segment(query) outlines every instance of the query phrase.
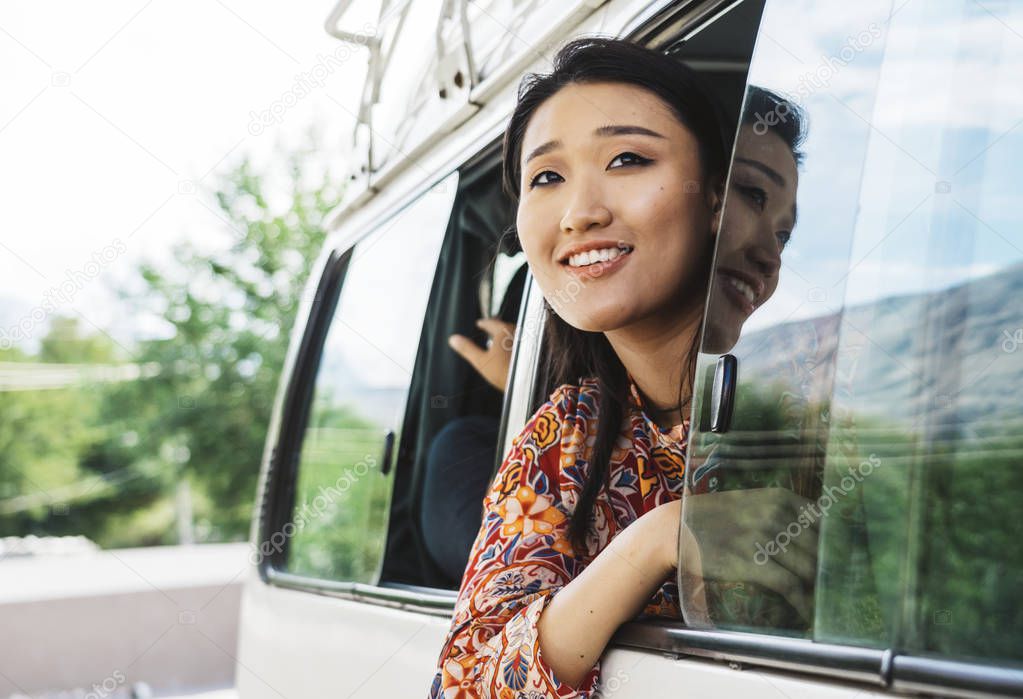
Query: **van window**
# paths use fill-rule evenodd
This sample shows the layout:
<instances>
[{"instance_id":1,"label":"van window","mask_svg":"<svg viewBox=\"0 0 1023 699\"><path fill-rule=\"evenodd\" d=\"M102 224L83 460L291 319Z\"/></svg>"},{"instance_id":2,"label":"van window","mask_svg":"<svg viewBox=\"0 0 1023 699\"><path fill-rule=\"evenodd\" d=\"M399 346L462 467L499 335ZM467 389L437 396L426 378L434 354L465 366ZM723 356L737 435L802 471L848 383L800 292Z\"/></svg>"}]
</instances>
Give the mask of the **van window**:
<instances>
[{"instance_id":1,"label":"van window","mask_svg":"<svg viewBox=\"0 0 1023 699\"><path fill-rule=\"evenodd\" d=\"M862 2L822 15L811 2L768 2L749 80L803 107L809 128L798 178L797 223L775 262L752 251L757 237L741 226L758 168L744 164L741 133L731 171L709 303L697 390L699 423L691 438L689 472L692 481L684 516L707 557L701 579L682 579L686 620L696 626L772 633L954 659L1023 663L1023 614L1015 600L1023 583L1023 540L1014 532L1023 512L1022 436L1023 308L1016 301L1023 290L1023 217L1016 202L1023 137L1015 78L1023 58L1023 41L1012 26L1023 26L1023 7L1004 3L987 7L965 0L929 3ZM776 264L777 288L736 330L731 278ZM709 404L725 393L710 373L725 353L736 356L738 383L730 425L712 431ZM766 134L792 117L786 106L753 115L750 128ZM743 545L721 547L729 537Z\"/></svg>"},{"instance_id":2,"label":"van window","mask_svg":"<svg viewBox=\"0 0 1023 699\"><path fill-rule=\"evenodd\" d=\"M322 349L308 420L303 434L291 521L294 527L287 551L287 572L317 579L375 583L386 537L395 447L401 438L401 424L429 294L457 183L457 172L423 194L354 246L334 313Z\"/></svg>"},{"instance_id":3,"label":"van window","mask_svg":"<svg viewBox=\"0 0 1023 699\"><path fill-rule=\"evenodd\" d=\"M484 316L513 329L517 318L527 270L515 236L505 234L515 215L510 201L502 190L496 150L488 148L463 167L426 312L398 449L389 529L381 579L382 583L456 590L468 559L469 550L482 522L482 504L496 455L504 392L495 376L479 371L449 344L449 338L458 334L483 351L489 336L477 323ZM493 354L487 359L490 366L504 366L508 362ZM493 351L510 350L509 343L502 335Z\"/></svg>"}]
</instances>

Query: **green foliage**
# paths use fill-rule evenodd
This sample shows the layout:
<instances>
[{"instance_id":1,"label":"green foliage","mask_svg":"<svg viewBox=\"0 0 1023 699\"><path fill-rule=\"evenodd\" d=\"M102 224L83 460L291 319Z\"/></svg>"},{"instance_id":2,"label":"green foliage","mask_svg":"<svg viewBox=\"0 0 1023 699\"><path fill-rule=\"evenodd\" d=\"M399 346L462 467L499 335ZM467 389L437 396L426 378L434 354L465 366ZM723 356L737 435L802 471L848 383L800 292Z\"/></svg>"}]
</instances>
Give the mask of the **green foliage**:
<instances>
[{"instance_id":1,"label":"green foliage","mask_svg":"<svg viewBox=\"0 0 1023 699\"><path fill-rule=\"evenodd\" d=\"M827 512L820 518L814 623L809 635L817 641L882 648L899 647L907 651L951 657L1023 662L1023 615L1017 597L1023 586L1023 540L1015 530L1023 487L1021 416L1018 409L1005 408L988 418L942 420L927 414L923 424L839 407L788 403L786 390L743 384L732 430L720 436L705 432L693 443L700 460L712 452L722 465L720 478L727 489L790 487L789 474L809 466L822 471L819 510ZM741 582L708 585L708 598L716 624L723 628L788 635L793 631L775 594ZM779 533L788 522L779 522Z\"/></svg>"},{"instance_id":2,"label":"green foliage","mask_svg":"<svg viewBox=\"0 0 1023 699\"><path fill-rule=\"evenodd\" d=\"M226 250L210 254L184 244L175 249L172 263L145 263L140 271L145 287L140 296L124 293L125 300L134 303L139 313L156 314L168 329L167 337L143 342L136 361L161 367L157 375L121 386L106 403L106 419L142 436L133 449L133 459L158 458L180 478L188 478L198 496L196 511L203 540L239 540L247 536L265 437L291 331L303 289L325 238L324 217L339 201L340 189L327 171L311 182L304 165L315 152L315 146L289 155L283 207L272 205L269 179L255 171L246 158L226 177L214 197L219 217L224 220L232 238Z\"/></svg>"},{"instance_id":3,"label":"green foliage","mask_svg":"<svg viewBox=\"0 0 1023 699\"><path fill-rule=\"evenodd\" d=\"M0 407L0 531L5 535L60 535L85 534L96 541L105 541L111 518L122 512L149 506L169 481L154 470L132 469L129 459L111 438L111 426L101 417L109 385L72 383L59 388L5 391ZM13 349L0 357L4 361L34 362L26 370L41 363L76 365L71 370L94 363L106 364L118 361L117 346L102 333L85 333L76 318L57 318L52 321L35 357ZM132 543L145 543L146 537L135 528Z\"/></svg>"},{"instance_id":4,"label":"green foliage","mask_svg":"<svg viewBox=\"0 0 1023 699\"><path fill-rule=\"evenodd\" d=\"M139 327L162 326L161 335L140 341L133 357L126 357L103 333L84 334L75 319L54 318L34 357L16 348L0 352L0 361L94 365L132 362L142 375L135 380L43 390L7 391L0 402L0 535L83 534L104 546L135 546L176 542L174 493L183 478L191 484L199 540L239 540L247 536L266 431L300 296L325 238L324 217L340 201L341 187L325 165L314 133L304 147L279 156L272 171L258 171L248 158L241 160L208 195L200 194L197 204L212 211L210 231L198 244L180 243L169 258L142 263L134 287L119 290L124 312L139 320Z\"/></svg>"},{"instance_id":5,"label":"green foliage","mask_svg":"<svg viewBox=\"0 0 1023 699\"><path fill-rule=\"evenodd\" d=\"M326 407L322 414L314 404L313 415L303 446L293 521L297 528L288 548L288 568L290 572L325 579L372 582L383 553L393 476L380 474L379 454L379 430L365 420L354 419L339 411L328 416Z\"/></svg>"},{"instance_id":6,"label":"green foliage","mask_svg":"<svg viewBox=\"0 0 1023 699\"><path fill-rule=\"evenodd\" d=\"M123 361L124 357L119 357L116 345L108 338L101 334L83 334L78 318L56 317L51 321L48 333L41 341L36 361L51 363L104 364Z\"/></svg>"}]
</instances>

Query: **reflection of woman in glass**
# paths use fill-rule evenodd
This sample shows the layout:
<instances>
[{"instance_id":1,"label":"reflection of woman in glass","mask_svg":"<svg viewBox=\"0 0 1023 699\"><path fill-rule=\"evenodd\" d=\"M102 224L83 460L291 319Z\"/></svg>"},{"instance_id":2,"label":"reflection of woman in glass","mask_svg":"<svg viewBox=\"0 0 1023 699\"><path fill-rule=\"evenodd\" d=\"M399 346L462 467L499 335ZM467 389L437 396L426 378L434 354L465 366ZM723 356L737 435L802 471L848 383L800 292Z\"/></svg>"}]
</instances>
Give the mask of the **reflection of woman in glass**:
<instances>
[{"instance_id":1,"label":"reflection of woman in glass","mask_svg":"<svg viewBox=\"0 0 1023 699\"><path fill-rule=\"evenodd\" d=\"M790 239L796 220L797 165L803 160L799 149L805 136L805 118L798 108L761 87L751 86L747 92L742 123L737 137L720 239L717 246L714 282L710 289L703 347L704 351L718 354L727 352L736 344L743 324L752 313L772 296L778 285L782 251Z\"/></svg>"},{"instance_id":2,"label":"reflection of woman in glass","mask_svg":"<svg viewBox=\"0 0 1023 699\"><path fill-rule=\"evenodd\" d=\"M698 453L692 467L693 493L706 494L688 499L686 519L696 536L702 554L700 571L684 571L686 621L694 625L724 624L734 628L765 628L804 631L812 622L818 533L816 523L806 527L787 549L766 559L753 555L757 543L769 541L793 522L807 522L800 514L813 488L810 484L816 476L797 458L778 460L778 445L765 436L758 437L754 448L740 424L735 441L721 436L725 444L732 444L731 456L720 457L721 441L708 452ZM772 297L778 285L782 255L795 225L800 148L805 137L806 118L798 107L759 87L751 86L746 93L742 122L738 132L715 258L715 273L709 292L703 351L719 355L732 350L748 317ZM780 419L776 401L753 405L748 393L744 401L756 416L752 430L770 429L768 413ZM749 464L749 469L721 467L739 461ZM798 456L798 448L783 453Z\"/></svg>"},{"instance_id":3,"label":"reflection of woman in glass","mask_svg":"<svg viewBox=\"0 0 1023 699\"><path fill-rule=\"evenodd\" d=\"M504 169L507 187L518 198L517 233L549 307L547 377L556 388L515 439L485 499L484 520L471 551L430 696L590 696L599 681L599 657L617 626L642 612L678 617L680 611L673 571L677 564L700 570L700 554L692 545L679 562L679 525L691 384L714 239L719 223L726 148L719 112L694 75L670 57L617 40L581 39L559 51L552 74L526 78L505 136Z\"/></svg>"}]
</instances>

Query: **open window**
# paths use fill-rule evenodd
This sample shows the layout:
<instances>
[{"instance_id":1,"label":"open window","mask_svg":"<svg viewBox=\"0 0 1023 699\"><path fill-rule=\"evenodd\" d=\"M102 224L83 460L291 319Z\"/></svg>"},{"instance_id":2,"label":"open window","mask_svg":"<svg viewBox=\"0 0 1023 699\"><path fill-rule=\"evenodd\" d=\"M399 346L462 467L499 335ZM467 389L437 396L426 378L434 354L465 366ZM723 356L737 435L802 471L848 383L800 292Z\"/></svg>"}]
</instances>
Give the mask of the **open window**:
<instances>
[{"instance_id":1,"label":"open window","mask_svg":"<svg viewBox=\"0 0 1023 699\"><path fill-rule=\"evenodd\" d=\"M356 242L353 247L328 256L287 394L280 439L273 457L271 500L264 516L260 555L272 574L349 584L377 582L387 530L387 518L394 478L395 445L400 441L418 341L457 180L457 173L442 180Z\"/></svg>"},{"instance_id":2,"label":"open window","mask_svg":"<svg viewBox=\"0 0 1023 699\"><path fill-rule=\"evenodd\" d=\"M729 124L737 123L765 0L743 0L728 5L719 11L707 12L695 19L683 11L688 9L683 2L675 10L682 18L673 19L667 8L665 17L651 26L639 28L628 38L661 50L675 57L704 78L706 84L720 105ZM525 414L529 415L539 408L556 387L552 379L541 373L532 385L533 390ZM538 327L542 327L545 318L530 319ZM531 292L540 297L539 288L534 285ZM533 304L538 307L541 303L534 297ZM524 362L528 363L532 358L524 355ZM509 429L514 430L516 426L510 424Z\"/></svg>"},{"instance_id":3,"label":"open window","mask_svg":"<svg viewBox=\"0 0 1023 699\"><path fill-rule=\"evenodd\" d=\"M523 414L522 396L503 395L448 346L447 339L453 332L468 335L482 346L487 336L474 325L477 318L489 316L520 325L518 339L534 351L542 321L523 334L521 323L536 320L519 318L529 292L536 295L529 308L537 307L539 293L527 288L530 279L523 254L514 237L505 235L514 222L514 206L501 189L500 146L496 143L461 169L461 177L424 323L404 421L405 429L397 452L396 477L382 580L390 584L456 589L481 520L483 495L503 457L502 445L520 429L516 416L532 414L554 387L531 375L536 365L536 351L523 352L515 370L520 372L516 389L530 387L532 407ZM732 120L738 114L763 1L747 0L709 17L695 28L658 35L657 44L704 74Z\"/></svg>"},{"instance_id":4,"label":"open window","mask_svg":"<svg viewBox=\"0 0 1023 699\"><path fill-rule=\"evenodd\" d=\"M455 333L469 337L481 347L487 343L487 334L475 324L479 318L493 318L512 325L517 322L527 273L526 262L514 236L505 235L515 218L511 201L501 190L499 153L492 147L463 167L426 312L404 420L405 429L397 450L396 479L382 580L391 583L457 590L472 544L482 520L482 503L495 461L499 456L498 437L505 396L503 389L491 384L448 345L448 338Z\"/></svg>"}]
</instances>

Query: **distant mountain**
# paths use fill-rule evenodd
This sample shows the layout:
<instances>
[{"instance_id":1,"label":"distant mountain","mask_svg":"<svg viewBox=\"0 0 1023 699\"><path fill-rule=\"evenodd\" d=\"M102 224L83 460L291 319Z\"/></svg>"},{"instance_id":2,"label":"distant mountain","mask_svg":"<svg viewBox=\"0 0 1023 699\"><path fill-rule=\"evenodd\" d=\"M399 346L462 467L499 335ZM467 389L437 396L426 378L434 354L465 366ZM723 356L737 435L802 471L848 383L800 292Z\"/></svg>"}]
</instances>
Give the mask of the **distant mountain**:
<instances>
[{"instance_id":1,"label":"distant mountain","mask_svg":"<svg viewBox=\"0 0 1023 699\"><path fill-rule=\"evenodd\" d=\"M932 292L889 297L867 304L845 308L844 312L781 324L742 337L733 352L739 359L739 381L778 382L809 400L834 393L857 412L899 420L926 413L944 415L961 425L1023 416L1023 403L1020 393L1023 383L1023 264L1016 264L999 272Z\"/></svg>"}]
</instances>

